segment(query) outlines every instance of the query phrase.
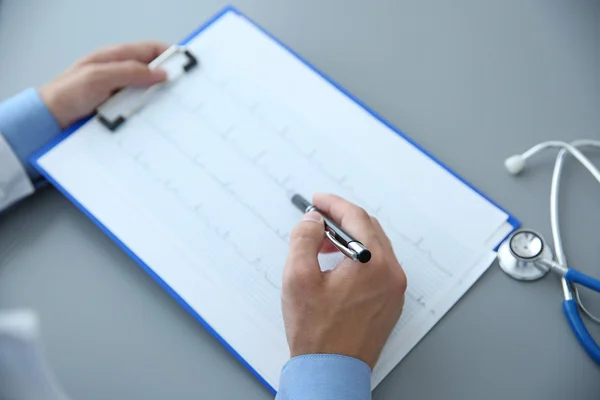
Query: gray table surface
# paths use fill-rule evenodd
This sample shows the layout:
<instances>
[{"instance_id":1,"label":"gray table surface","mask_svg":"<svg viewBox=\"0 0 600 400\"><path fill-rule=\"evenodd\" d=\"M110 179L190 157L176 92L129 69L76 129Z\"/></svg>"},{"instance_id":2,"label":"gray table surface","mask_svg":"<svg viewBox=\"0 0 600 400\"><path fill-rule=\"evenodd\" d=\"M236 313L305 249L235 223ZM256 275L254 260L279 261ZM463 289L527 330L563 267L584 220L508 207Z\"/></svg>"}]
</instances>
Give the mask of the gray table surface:
<instances>
[{"instance_id":1,"label":"gray table surface","mask_svg":"<svg viewBox=\"0 0 600 400\"><path fill-rule=\"evenodd\" d=\"M234 4L320 68L523 221L549 237L548 198L552 159L549 153L532 163L532 168L519 179L510 178L502 168L502 159L542 140L600 136L600 6L596 1L520 0L491 1L309 0L239 0ZM270 393L107 237L52 188L36 194L0 218L0 308L30 307L40 312L47 357L73 399L269 399ZM554 276L529 284L512 281L494 265L374 392L375 399L483 398L490 399L591 399L600 396L600 370L579 347L562 314L560 285ZM7 0L0 5L0 97L4 98L23 88L45 82L88 51L108 43L155 38L175 43L226 4L216 0L106 0L97 2L76 0ZM565 174L563 222L567 254L571 263L599 276L600 187L580 168L571 162ZM592 309L600 313L599 298L585 292ZM592 325L591 332L600 340L600 329Z\"/></svg>"}]
</instances>

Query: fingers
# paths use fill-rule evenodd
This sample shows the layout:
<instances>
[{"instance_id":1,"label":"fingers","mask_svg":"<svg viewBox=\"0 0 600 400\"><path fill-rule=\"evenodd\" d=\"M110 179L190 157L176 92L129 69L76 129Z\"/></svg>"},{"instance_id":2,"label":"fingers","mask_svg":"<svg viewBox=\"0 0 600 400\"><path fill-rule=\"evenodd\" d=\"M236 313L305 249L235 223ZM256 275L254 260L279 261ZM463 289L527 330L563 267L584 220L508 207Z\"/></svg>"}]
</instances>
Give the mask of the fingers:
<instances>
[{"instance_id":1,"label":"fingers","mask_svg":"<svg viewBox=\"0 0 600 400\"><path fill-rule=\"evenodd\" d=\"M81 118L88 115L118 89L128 86L149 86L164 81L167 77L165 70L150 70L147 64L167 49L168 45L156 42L129 44L109 47L96 52L77 63L51 82L40 89L40 95L61 127L64 128Z\"/></svg>"},{"instance_id":2,"label":"fingers","mask_svg":"<svg viewBox=\"0 0 600 400\"><path fill-rule=\"evenodd\" d=\"M169 45L161 42L141 42L139 43L135 43L118 45L106 47L91 54L77 63L78 65L82 65L96 63L106 63L132 60L147 64L168 49Z\"/></svg>"},{"instance_id":3,"label":"fingers","mask_svg":"<svg viewBox=\"0 0 600 400\"><path fill-rule=\"evenodd\" d=\"M85 74L91 90L107 91L111 92L116 89L128 86L149 86L163 81L167 78L165 70L150 70L143 62L131 61L113 62L98 64L93 64L86 67Z\"/></svg>"},{"instance_id":4,"label":"fingers","mask_svg":"<svg viewBox=\"0 0 600 400\"><path fill-rule=\"evenodd\" d=\"M315 280L321 278L321 272L317 257L324 241L324 225L322 217L318 212L309 212L303 216L303 220L299 223L293 231L290 237L290 245L287 262L285 267L288 273L295 277L299 276L303 279Z\"/></svg>"},{"instance_id":5,"label":"fingers","mask_svg":"<svg viewBox=\"0 0 600 400\"><path fill-rule=\"evenodd\" d=\"M384 250L390 257L388 260L395 260L388 264L393 270L396 277L399 290L402 293L406 292L407 282L406 276L402 267L397 261L391 242L389 238L385 233L380 223L375 217L371 217L373 224L375 228L380 234L380 241Z\"/></svg>"},{"instance_id":6,"label":"fingers","mask_svg":"<svg viewBox=\"0 0 600 400\"><path fill-rule=\"evenodd\" d=\"M370 239L377 235L371 220L371 218L365 210L335 195L329 194L315 194L313 197L313 203L315 207L321 211L348 233L364 244L368 247Z\"/></svg>"},{"instance_id":7,"label":"fingers","mask_svg":"<svg viewBox=\"0 0 600 400\"><path fill-rule=\"evenodd\" d=\"M322 249L321 247L320 253L332 253L340 251L328 240L326 238L323 242Z\"/></svg>"},{"instance_id":8,"label":"fingers","mask_svg":"<svg viewBox=\"0 0 600 400\"><path fill-rule=\"evenodd\" d=\"M380 242L386 251L392 252L393 255L393 250L390 239L389 238L386 234L382 227L377 218L371 216L371 220L375 230L377 231Z\"/></svg>"}]
</instances>

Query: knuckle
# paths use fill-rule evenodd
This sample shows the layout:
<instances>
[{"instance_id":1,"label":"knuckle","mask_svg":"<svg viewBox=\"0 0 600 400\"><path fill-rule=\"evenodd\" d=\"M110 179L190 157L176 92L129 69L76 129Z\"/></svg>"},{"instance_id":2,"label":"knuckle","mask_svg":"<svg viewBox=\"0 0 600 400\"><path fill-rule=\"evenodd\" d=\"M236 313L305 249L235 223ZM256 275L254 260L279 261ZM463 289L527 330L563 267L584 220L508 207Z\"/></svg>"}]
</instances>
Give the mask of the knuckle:
<instances>
[{"instance_id":1,"label":"knuckle","mask_svg":"<svg viewBox=\"0 0 600 400\"><path fill-rule=\"evenodd\" d=\"M118 49L121 45L115 44L108 44L110 45L106 45L98 49L97 51L93 53L93 55L100 54L111 53Z\"/></svg>"},{"instance_id":2,"label":"knuckle","mask_svg":"<svg viewBox=\"0 0 600 400\"><path fill-rule=\"evenodd\" d=\"M369 219L370 217L366 210L360 207L357 207L355 214L356 217L362 219Z\"/></svg>"},{"instance_id":3,"label":"knuckle","mask_svg":"<svg viewBox=\"0 0 600 400\"><path fill-rule=\"evenodd\" d=\"M139 63L138 61L132 60L126 60L128 61L123 61L122 63L124 70L128 71L129 72L138 72L146 68L142 68L144 64Z\"/></svg>"},{"instance_id":4,"label":"knuckle","mask_svg":"<svg viewBox=\"0 0 600 400\"><path fill-rule=\"evenodd\" d=\"M401 291L402 294L406 291L408 284L407 278L405 273L403 269L400 264L396 263L397 267L396 280L397 289Z\"/></svg>"},{"instance_id":5,"label":"knuckle","mask_svg":"<svg viewBox=\"0 0 600 400\"><path fill-rule=\"evenodd\" d=\"M379 262L386 265L386 266L390 266L391 263L396 261L394 254L390 253L389 249L386 245L384 239L379 236L373 236L372 241L370 245L377 254L377 258Z\"/></svg>"},{"instance_id":6,"label":"knuckle","mask_svg":"<svg viewBox=\"0 0 600 400\"><path fill-rule=\"evenodd\" d=\"M87 58L86 58L75 61L70 68L73 69L78 69L85 68L85 67L88 63L89 62Z\"/></svg>"},{"instance_id":7,"label":"knuckle","mask_svg":"<svg viewBox=\"0 0 600 400\"><path fill-rule=\"evenodd\" d=\"M388 245L391 243L390 240L389 236L382 230L384 229L379 228L377 231L377 236L382 246Z\"/></svg>"},{"instance_id":8,"label":"knuckle","mask_svg":"<svg viewBox=\"0 0 600 400\"><path fill-rule=\"evenodd\" d=\"M305 223L301 223L295 227L292 231L290 235L290 238L291 242L303 241L311 238L312 236L310 230L308 228Z\"/></svg>"},{"instance_id":9,"label":"knuckle","mask_svg":"<svg viewBox=\"0 0 600 400\"><path fill-rule=\"evenodd\" d=\"M95 86L101 82L106 75L104 69L97 65L87 65L82 68L81 73L85 81L88 86Z\"/></svg>"}]
</instances>

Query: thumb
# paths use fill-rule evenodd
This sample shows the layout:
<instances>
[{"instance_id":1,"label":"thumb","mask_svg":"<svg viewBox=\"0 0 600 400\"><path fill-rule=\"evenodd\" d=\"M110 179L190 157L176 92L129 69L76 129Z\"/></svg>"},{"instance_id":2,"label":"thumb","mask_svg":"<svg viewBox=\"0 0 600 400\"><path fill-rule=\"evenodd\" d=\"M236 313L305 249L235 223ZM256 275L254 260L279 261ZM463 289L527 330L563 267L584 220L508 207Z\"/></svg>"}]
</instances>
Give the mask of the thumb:
<instances>
[{"instance_id":1,"label":"thumb","mask_svg":"<svg viewBox=\"0 0 600 400\"><path fill-rule=\"evenodd\" d=\"M321 272L318 262L318 255L323 244L324 236L324 228L323 217L317 212L312 211L308 213L304 214L302 221L298 224L292 232L290 238L290 246L288 256L288 261L285 268L296 270L296 272L301 272L309 274L320 274Z\"/></svg>"}]
</instances>

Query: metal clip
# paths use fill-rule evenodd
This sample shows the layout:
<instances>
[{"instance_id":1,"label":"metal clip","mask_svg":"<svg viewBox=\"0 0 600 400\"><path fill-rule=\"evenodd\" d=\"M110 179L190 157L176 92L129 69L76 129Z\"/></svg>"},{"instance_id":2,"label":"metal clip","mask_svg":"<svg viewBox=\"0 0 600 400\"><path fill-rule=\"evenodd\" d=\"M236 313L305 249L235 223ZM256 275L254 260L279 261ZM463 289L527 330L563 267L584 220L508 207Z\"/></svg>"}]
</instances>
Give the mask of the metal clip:
<instances>
[{"instance_id":1,"label":"metal clip","mask_svg":"<svg viewBox=\"0 0 600 400\"><path fill-rule=\"evenodd\" d=\"M107 128L113 132L129 118L140 110L147 102L153 93L166 83L162 82L149 87L139 96L139 100L125 112L118 115L111 119L104 114L103 109L108 107L112 102L116 101L123 92L121 91L113 96L97 108L97 119ZM151 69L155 69L177 54L184 54L187 58L187 62L182 66L181 75L188 72L193 69L198 65L198 60L191 52L184 47L176 45L166 50L147 66ZM180 76L171 77L171 80Z\"/></svg>"}]
</instances>

